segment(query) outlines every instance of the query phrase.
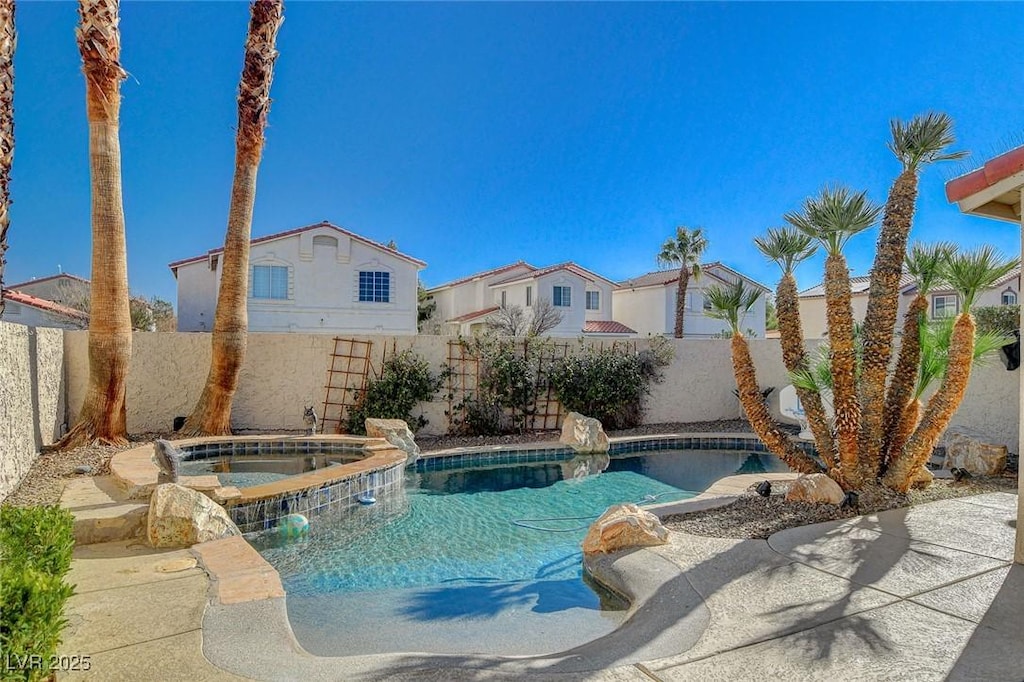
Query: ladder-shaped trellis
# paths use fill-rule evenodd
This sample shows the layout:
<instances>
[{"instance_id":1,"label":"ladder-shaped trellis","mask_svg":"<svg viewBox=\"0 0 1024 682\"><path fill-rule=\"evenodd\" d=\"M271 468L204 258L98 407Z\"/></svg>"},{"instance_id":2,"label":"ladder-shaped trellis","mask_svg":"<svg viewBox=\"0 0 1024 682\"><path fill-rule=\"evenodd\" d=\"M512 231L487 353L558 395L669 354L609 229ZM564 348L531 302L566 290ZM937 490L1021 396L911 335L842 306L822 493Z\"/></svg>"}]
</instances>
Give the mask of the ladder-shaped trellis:
<instances>
[{"instance_id":1,"label":"ladder-shaped trellis","mask_svg":"<svg viewBox=\"0 0 1024 682\"><path fill-rule=\"evenodd\" d=\"M447 398L448 402L446 413L447 421L447 430L451 432L455 424L463 423L466 416L466 401L476 393L478 388L480 371L480 359L461 339L450 339L447 344L448 350Z\"/></svg>"},{"instance_id":2,"label":"ladder-shaped trellis","mask_svg":"<svg viewBox=\"0 0 1024 682\"><path fill-rule=\"evenodd\" d=\"M542 346L541 352L538 358L539 365L537 374L538 392L534 410L532 414L528 415L527 428L534 431L545 430L554 430L560 427L565 411L555 394L554 390L547 376L547 369L551 367L555 361L563 359L569 354L569 343L551 343Z\"/></svg>"},{"instance_id":3,"label":"ladder-shaped trellis","mask_svg":"<svg viewBox=\"0 0 1024 682\"><path fill-rule=\"evenodd\" d=\"M372 342L368 341L335 337L325 388L325 396L320 423L321 433L344 433L350 408L355 406L367 384L368 378L372 370ZM328 423L333 426L328 429Z\"/></svg>"}]
</instances>

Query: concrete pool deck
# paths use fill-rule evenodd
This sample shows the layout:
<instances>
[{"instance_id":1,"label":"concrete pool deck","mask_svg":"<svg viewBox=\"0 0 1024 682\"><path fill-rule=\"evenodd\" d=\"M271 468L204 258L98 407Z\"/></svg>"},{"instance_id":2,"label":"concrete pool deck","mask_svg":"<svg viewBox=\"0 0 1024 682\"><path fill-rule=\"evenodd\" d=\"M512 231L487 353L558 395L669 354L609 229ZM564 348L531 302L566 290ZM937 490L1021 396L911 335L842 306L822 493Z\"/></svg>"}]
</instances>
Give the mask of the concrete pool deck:
<instances>
[{"instance_id":1,"label":"concrete pool deck","mask_svg":"<svg viewBox=\"0 0 1024 682\"><path fill-rule=\"evenodd\" d=\"M192 567L190 550L156 551L130 541L77 547L71 577L79 591L70 603L62 655L91 655L91 670L60 679L141 680L258 680L509 679L524 677L608 680L883 679L904 680L1020 680L1024 674L1024 565L1011 565L1017 495L992 493L786 530L766 540L728 540L672 532L669 545L601 558L594 572L639 597L632 619L614 633L569 652L549 656L512 658L410 654L349 657L313 657L298 646L288 625L284 600L257 580L263 599L221 604L202 567Z\"/></svg>"}]
</instances>

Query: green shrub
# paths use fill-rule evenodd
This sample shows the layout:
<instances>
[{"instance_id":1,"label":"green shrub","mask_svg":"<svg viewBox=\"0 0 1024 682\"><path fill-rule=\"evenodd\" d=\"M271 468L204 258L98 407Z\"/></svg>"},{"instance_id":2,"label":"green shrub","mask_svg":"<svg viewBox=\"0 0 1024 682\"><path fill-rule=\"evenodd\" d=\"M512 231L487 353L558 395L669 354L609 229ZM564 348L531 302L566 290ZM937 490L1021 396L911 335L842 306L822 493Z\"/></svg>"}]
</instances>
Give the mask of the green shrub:
<instances>
[{"instance_id":1,"label":"green shrub","mask_svg":"<svg viewBox=\"0 0 1024 682\"><path fill-rule=\"evenodd\" d=\"M40 680L49 677L49 666L60 642L61 632L66 623L63 612L66 601L74 594L74 588L63 580L70 568L73 545L73 519L70 513L57 507L0 507L0 647L6 662L0 680ZM16 666L17 661L28 661L30 656L39 664L30 668Z\"/></svg>"},{"instance_id":2,"label":"green shrub","mask_svg":"<svg viewBox=\"0 0 1024 682\"><path fill-rule=\"evenodd\" d=\"M651 382L660 380L660 370L671 361L671 345L652 343L652 349L639 352L625 349L586 349L555 364L550 373L550 380L562 405L567 409L598 419L606 429L632 428L642 423L644 398Z\"/></svg>"},{"instance_id":3,"label":"green shrub","mask_svg":"<svg viewBox=\"0 0 1024 682\"><path fill-rule=\"evenodd\" d=\"M997 306L975 307L972 311L977 324L978 333L992 333L1007 336L1012 336L1014 331L1019 329L1020 323L1020 305L1003 305Z\"/></svg>"},{"instance_id":4,"label":"green shrub","mask_svg":"<svg viewBox=\"0 0 1024 682\"><path fill-rule=\"evenodd\" d=\"M443 385L444 375L436 376L431 373L428 362L410 350L406 350L393 356L384 362L380 376L370 380L364 390L355 390L355 406L349 409L347 420L347 433L365 435L365 418L401 419L407 422L411 430L416 431L429 423L421 414L413 418L411 412L418 403L432 400L435 394Z\"/></svg>"}]
</instances>

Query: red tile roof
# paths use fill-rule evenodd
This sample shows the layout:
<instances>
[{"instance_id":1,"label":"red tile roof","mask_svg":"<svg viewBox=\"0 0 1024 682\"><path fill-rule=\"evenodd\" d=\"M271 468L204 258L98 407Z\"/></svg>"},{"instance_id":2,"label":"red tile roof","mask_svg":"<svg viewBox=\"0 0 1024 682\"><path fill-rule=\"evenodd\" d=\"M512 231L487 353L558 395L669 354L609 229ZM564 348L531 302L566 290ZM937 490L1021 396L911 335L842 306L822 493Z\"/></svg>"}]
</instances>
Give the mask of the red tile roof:
<instances>
[{"instance_id":1,"label":"red tile roof","mask_svg":"<svg viewBox=\"0 0 1024 682\"><path fill-rule=\"evenodd\" d=\"M271 241L291 236L315 229L326 227L332 229L360 242L393 254L400 258L417 265L426 266L425 262L389 248L387 246L366 238L326 221L319 223L252 239L250 245ZM219 247L209 251L205 254L172 262L167 266L173 270L182 265L202 261L212 255L223 252L223 247Z\"/></svg>"},{"instance_id":2,"label":"red tile roof","mask_svg":"<svg viewBox=\"0 0 1024 682\"><path fill-rule=\"evenodd\" d=\"M459 323L470 321L479 317L482 317L499 310L499 306L494 306L484 309L468 313L449 319L448 322Z\"/></svg>"},{"instance_id":3,"label":"red tile roof","mask_svg":"<svg viewBox=\"0 0 1024 682\"><path fill-rule=\"evenodd\" d=\"M603 334L634 334L638 332L621 323L613 321L586 321L582 333Z\"/></svg>"},{"instance_id":4,"label":"red tile roof","mask_svg":"<svg viewBox=\"0 0 1024 682\"><path fill-rule=\"evenodd\" d=\"M59 273L59 274L33 279L26 281L12 284L4 288L17 290L25 286L62 278L65 278L81 282L89 285L91 280L67 273Z\"/></svg>"},{"instance_id":5,"label":"red tile roof","mask_svg":"<svg viewBox=\"0 0 1024 682\"><path fill-rule=\"evenodd\" d=\"M480 272L455 280L427 289L428 293L470 282L476 279L502 274L519 266L524 266L534 272L536 268L522 260L513 263Z\"/></svg>"},{"instance_id":6,"label":"red tile roof","mask_svg":"<svg viewBox=\"0 0 1024 682\"><path fill-rule=\"evenodd\" d=\"M87 313L44 299L33 296L20 291L5 288L2 292L3 299L13 302L56 314L76 320L87 321L89 317Z\"/></svg>"},{"instance_id":7,"label":"red tile roof","mask_svg":"<svg viewBox=\"0 0 1024 682\"><path fill-rule=\"evenodd\" d=\"M573 273L589 281L601 280L614 286L615 283L610 280L571 261L566 262L546 267L539 270L535 269L531 272L521 275L514 276L497 282L492 283L492 286L502 285L527 279L533 279L561 270L565 270Z\"/></svg>"},{"instance_id":8,"label":"red tile roof","mask_svg":"<svg viewBox=\"0 0 1024 682\"><path fill-rule=\"evenodd\" d=\"M1019 172L1024 171L1024 146L1020 146L993 158L986 162L981 168L949 181L945 186L948 202L958 202L991 186Z\"/></svg>"},{"instance_id":9,"label":"red tile roof","mask_svg":"<svg viewBox=\"0 0 1024 682\"><path fill-rule=\"evenodd\" d=\"M616 285L616 289L633 289L660 285L667 286L678 282L679 268L654 271L631 279L620 282ZM727 280L717 276L711 271L715 268L720 268L757 286L766 291L771 291L768 287L730 268L719 261L701 264L702 276L708 276L723 283L728 284Z\"/></svg>"}]
</instances>

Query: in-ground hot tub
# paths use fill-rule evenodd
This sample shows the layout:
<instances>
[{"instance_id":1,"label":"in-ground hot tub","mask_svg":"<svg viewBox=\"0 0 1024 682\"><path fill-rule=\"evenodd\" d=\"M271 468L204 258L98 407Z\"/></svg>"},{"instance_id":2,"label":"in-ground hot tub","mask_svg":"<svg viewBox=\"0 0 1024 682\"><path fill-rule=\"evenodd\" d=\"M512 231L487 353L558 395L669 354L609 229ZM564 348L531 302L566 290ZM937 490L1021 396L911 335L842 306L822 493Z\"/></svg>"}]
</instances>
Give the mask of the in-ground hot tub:
<instances>
[{"instance_id":1,"label":"in-ground hot tub","mask_svg":"<svg viewBox=\"0 0 1024 682\"><path fill-rule=\"evenodd\" d=\"M181 484L206 492L222 503L235 523L245 533L267 530L275 526L280 518L292 513L313 516L326 511L345 513L360 506L360 498L374 497L377 505L401 511L405 501L404 478L406 454L381 438L324 435L320 436L252 436L185 439L173 444L183 452ZM131 498L146 499L156 485L158 470L152 461L153 445L147 445L117 454L111 461L111 473Z\"/></svg>"}]
</instances>

